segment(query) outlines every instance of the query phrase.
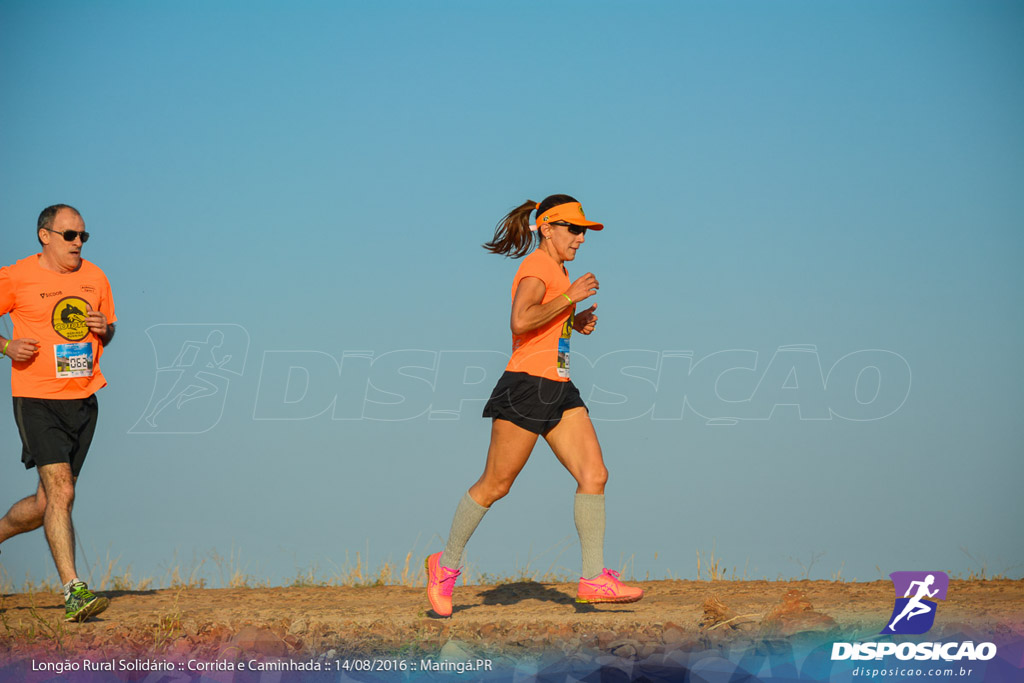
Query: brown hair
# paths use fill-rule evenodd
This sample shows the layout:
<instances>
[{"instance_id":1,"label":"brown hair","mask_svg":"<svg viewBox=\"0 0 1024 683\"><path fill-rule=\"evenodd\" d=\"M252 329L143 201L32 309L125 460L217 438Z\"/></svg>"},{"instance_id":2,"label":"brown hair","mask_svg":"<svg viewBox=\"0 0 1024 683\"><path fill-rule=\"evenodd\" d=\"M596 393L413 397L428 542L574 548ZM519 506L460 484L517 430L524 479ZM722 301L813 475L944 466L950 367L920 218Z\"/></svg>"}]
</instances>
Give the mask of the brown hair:
<instances>
[{"instance_id":1,"label":"brown hair","mask_svg":"<svg viewBox=\"0 0 1024 683\"><path fill-rule=\"evenodd\" d=\"M534 232L529 229L529 216L536 209L539 216L551 208L562 204L578 202L572 196L557 193L546 198L538 205L532 200L528 200L505 215L497 225L492 240L482 245L488 252L504 255L511 258L520 258L529 252L535 240L539 243L541 236L540 229Z\"/></svg>"}]
</instances>

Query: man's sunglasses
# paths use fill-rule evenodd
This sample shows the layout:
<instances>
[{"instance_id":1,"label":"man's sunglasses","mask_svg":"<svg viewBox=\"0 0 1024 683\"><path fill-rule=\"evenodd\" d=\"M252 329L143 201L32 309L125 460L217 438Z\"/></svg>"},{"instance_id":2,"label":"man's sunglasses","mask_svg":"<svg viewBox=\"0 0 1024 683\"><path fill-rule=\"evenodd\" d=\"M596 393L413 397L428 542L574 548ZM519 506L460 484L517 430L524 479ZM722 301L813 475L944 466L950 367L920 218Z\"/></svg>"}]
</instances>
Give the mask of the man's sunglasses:
<instances>
[{"instance_id":1,"label":"man's sunglasses","mask_svg":"<svg viewBox=\"0 0 1024 683\"><path fill-rule=\"evenodd\" d=\"M558 221L551 224L554 225L562 226L566 227L569 233L575 235L580 235L585 233L588 228L584 226L580 226L569 223L562 221Z\"/></svg>"},{"instance_id":2,"label":"man's sunglasses","mask_svg":"<svg viewBox=\"0 0 1024 683\"><path fill-rule=\"evenodd\" d=\"M47 228L43 228L49 231L62 235L65 241L69 242L73 242L76 238L80 238L83 244L87 242L90 236L88 232L84 231L80 232L73 230L58 231Z\"/></svg>"}]
</instances>

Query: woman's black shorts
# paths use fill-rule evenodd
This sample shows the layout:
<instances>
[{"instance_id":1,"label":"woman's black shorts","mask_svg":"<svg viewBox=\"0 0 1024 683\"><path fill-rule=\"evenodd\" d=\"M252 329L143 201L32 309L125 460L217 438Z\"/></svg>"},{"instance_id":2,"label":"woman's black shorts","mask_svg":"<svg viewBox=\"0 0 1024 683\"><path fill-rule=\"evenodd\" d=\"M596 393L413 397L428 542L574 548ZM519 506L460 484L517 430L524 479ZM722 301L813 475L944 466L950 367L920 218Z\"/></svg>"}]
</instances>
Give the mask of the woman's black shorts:
<instances>
[{"instance_id":1,"label":"woman's black shorts","mask_svg":"<svg viewBox=\"0 0 1024 683\"><path fill-rule=\"evenodd\" d=\"M26 468L59 463L69 463L73 477L79 475L94 435L98 414L98 402L95 395L82 399L48 399L13 397L15 419L23 442L22 460Z\"/></svg>"},{"instance_id":2,"label":"woman's black shorts","mask_svg":"<svg viewBox=\"0 0 1024 683\"><path fill-rule=\"evenodd\" d=\"M504 419L536 434L544 434L558 424L564 411L577 407L586 407L577 388L571 381L562 382L534 376L526 373L505 371L499 380L483 410L483 417Z\"/></svg>"}]
</instances>

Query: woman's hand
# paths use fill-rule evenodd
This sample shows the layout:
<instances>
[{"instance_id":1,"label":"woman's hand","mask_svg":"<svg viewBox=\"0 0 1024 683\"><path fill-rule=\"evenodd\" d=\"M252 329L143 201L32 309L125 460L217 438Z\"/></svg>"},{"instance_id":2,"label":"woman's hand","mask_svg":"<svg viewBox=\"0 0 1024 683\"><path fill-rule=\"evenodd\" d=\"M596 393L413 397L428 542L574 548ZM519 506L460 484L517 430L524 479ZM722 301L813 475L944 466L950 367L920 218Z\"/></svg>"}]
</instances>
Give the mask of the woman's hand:
<instances>
[{"instance_id":1,"label":"woman's hand","mask_svg":"<svg viewBox=\"0 0 1024 683\"><path fill-rule=\"evenodd\" d=\"M598 318L593 312L597 307L596 303L589 308L581 313L577 313L574 318L574 322L573 326L575 331L581 334L588 335L592 333L596 325Z\"/></svg>"},{"instance_id":2,"label":"woman's hand","mask_svg":"<svg viewBox=\"0 0 1024 683\"><path fill-rule=\"evenodd\" d=\"M572 283L566 293L567 296L572 299L572 303L577 303L597 293L599 286L598 281L594 275L588 272Z\"/></svg>"}]
</instances>

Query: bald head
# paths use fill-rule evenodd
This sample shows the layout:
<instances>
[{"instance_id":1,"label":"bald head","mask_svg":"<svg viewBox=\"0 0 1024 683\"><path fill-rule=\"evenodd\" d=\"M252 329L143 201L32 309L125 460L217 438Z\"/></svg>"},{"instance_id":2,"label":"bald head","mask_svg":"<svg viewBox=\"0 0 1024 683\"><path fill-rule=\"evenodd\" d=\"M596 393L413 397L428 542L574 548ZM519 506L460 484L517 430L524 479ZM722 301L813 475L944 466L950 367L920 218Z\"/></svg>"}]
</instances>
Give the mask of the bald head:
<instances>
[{"instance_id":1,"label":"bald head","mask_svg":"<svg viewBox=\"0 0 1024 683\"><path fill-rule=\"evenodd\" d=\"M67 210L71 212L81 220L81 215L79 211L70 205L62 204L57 204L46 207L40 214L37 223L37 239L42 246L43 242L39 233L44 230L51 230L54 222L59 212L63 210Z\"/></svg>"}]
</instances>

